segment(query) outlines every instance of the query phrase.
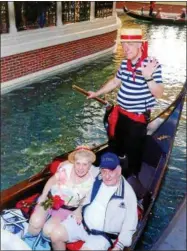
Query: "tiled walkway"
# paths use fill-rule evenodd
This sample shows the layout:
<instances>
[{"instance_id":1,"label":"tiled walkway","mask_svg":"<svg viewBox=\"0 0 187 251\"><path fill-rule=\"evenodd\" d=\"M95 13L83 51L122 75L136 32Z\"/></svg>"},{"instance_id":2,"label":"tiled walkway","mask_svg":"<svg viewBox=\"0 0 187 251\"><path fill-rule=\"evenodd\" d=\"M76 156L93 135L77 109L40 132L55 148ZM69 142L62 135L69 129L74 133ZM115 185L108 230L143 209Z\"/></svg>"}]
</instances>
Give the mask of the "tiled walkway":
<instances>
[{"instance_id":1,"label":"tiled walkway","mask_svg":"<svg viewBox=\"0 0 187 251\"><path fill-rule=\"evenodd\" d=\"M153 247L152 250L187 250L187 246L186 227L186 197L185 199L181 206L172 220L167 228L164 232L160 239L158 241Z\"/></svg>"}]
</instances>

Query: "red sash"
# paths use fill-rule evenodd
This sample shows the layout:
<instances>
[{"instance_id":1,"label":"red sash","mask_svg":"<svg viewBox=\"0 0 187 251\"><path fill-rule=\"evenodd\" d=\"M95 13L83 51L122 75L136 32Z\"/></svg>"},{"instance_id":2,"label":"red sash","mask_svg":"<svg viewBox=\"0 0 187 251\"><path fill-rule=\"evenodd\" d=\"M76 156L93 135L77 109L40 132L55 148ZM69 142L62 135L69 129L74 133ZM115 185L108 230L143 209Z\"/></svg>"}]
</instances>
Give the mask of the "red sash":
<instances>
[{"instance_id":1,"label":"red sash","mask_svg":"<svg viewBox=\"0 0 187 251\"><path fill-rule=\"evenodd\" d=\"M145 115L143 114L138 114L131 112L129 112L123 109L118 105L116 105L113 109L110 115L109 116L108 120L109 124L109 134L112 138L114 135L115 129L117 122L119 114L119 112L124 115L125 115L131 119L137 122L143 123L147 124L146 123Z\"/></svg>"}]
</instances>

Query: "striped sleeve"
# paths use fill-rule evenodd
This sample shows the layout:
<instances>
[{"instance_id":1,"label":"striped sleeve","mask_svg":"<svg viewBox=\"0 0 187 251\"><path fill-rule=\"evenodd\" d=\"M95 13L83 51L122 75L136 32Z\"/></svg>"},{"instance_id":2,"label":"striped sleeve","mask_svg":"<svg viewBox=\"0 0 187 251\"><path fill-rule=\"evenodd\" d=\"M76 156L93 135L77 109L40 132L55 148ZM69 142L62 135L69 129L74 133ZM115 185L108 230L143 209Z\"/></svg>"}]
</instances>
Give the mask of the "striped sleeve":
<instances>
[{"instance_id":1,"label":"striped sleeve","mask_svg":"<svg viewBox=\"0 0 187 251\"><path fill-rule=\"evenodd\" d=\"M122 79L122 70L123 60L116 74L116 78L120 79L121 81Z\"/></svg>"}]
</instances>

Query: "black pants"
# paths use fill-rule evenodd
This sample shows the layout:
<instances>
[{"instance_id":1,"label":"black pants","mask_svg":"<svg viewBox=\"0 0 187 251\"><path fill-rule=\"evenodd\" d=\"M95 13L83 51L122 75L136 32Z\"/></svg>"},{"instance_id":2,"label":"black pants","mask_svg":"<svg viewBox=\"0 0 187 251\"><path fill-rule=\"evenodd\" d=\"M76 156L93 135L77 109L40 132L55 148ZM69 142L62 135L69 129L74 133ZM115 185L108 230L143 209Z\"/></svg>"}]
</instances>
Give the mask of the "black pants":
<instances>
[{"instance_id":1,"label":"black pants","mask_svg":"<svg viewBox=\"0 0 187 251\"><path fill-rule=\"evenodd\" d=\"M122 156L126 155L128 159L128 171L129 175L133 174L137 175L140 171L142 162L143 146L144 146L145 138L147 130L147 124L139 123L141 122L136 122L132 120L126 116L119 113L119 117L116 125L114 138L109 140L109 149L117 154L117 155L122 157ZM123 168L121 173L125 176L123 172Z\"/></svg>"}]
</instances>

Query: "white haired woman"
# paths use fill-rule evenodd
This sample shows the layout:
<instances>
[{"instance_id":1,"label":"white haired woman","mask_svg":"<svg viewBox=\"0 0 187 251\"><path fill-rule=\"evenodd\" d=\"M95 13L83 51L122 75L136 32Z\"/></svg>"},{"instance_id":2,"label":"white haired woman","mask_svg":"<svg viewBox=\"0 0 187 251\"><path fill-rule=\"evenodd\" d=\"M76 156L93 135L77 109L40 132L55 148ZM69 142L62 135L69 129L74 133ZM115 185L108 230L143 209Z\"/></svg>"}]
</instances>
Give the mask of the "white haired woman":
<instances>
[{"instance_id":1,"label":"white haired woman","mask_svg":"<svg viewBox=\"0 0 187 251\"><path fill-rule=\"evenodd\" d=\"M78 146L74 152L70 153L68 157L68 161L62 163L59 166L56 173L48 180L38 201L35 209L30 219L29 223L28 232L24 239L31 246L26 237L30 234L36 236L43 230L44 236L50 239L51 233L60 222L67 218L67 216L71 214L76 218L78 222L82 220L78 218L80 214L77 209L83 201L89 192L98 173L99 169L93 166L92 163L95 162L96 158L95 154L86 146Z\"/></svg>"}]
</instances>

